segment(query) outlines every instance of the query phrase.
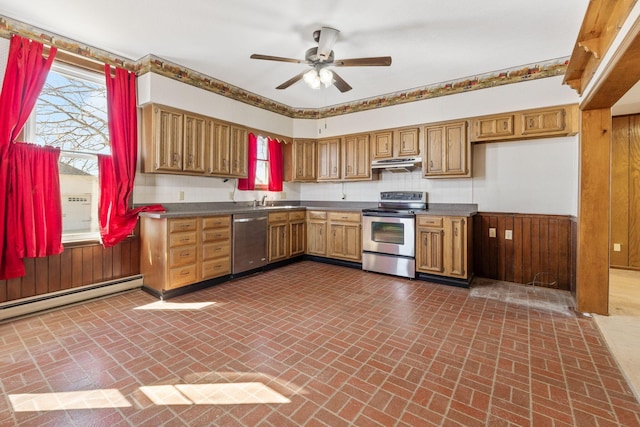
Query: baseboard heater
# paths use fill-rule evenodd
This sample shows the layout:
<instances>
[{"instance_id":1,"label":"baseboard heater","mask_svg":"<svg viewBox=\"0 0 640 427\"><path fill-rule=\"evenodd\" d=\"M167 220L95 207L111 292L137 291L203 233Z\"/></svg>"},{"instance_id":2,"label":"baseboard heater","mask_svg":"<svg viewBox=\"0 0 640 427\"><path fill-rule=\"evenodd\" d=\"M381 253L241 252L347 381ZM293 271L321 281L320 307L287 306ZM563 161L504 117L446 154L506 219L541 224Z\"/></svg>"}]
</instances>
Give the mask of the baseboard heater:
<instances>
[{"instance_id":1,"label":"baseboard heater","mask_svg":"<svg viewBox=\"0 0 640 427\"><path fill-rule=\"evenodd\" d=\"M143 275L136 275L110 281L69 289L54 292L36 296L19 299L0 304L0 321L30 314L63 306L120 292L142 287L143 281Z\"/></svg>"}]
</instances>

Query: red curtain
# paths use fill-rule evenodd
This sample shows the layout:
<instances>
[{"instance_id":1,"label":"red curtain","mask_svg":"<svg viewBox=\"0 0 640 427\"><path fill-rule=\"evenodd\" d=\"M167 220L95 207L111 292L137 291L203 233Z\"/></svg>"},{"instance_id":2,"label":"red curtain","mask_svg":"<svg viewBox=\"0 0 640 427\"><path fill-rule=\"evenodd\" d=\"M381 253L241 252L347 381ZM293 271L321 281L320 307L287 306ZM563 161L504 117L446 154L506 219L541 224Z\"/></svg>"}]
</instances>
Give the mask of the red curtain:
<instances>
[{"instance_id":1,"label":"red curtain","mask_svg":"<svg viewBox=\"0 0 640 427\"><path fill-rule=\"evenodd\" d=\"M13 235L19 224L14 223L15 218L7 212L15 203L10 197L18 193L9 191L12 185L12 169L20 165L14 165L12 152L15 140L33 109L44 84L47 75L57 51L56 47L51 47L48 58L43 58L43 44L14 35L11 39L7 64L0 99L0 280L24 276L24 266L18 252L16 242L10 239L9 234Z\"/></svg>"},{"instance_id":2,"label":"red curtain","mask_svg":"<svg viewBox=\"0 0 640 427\"><path fill-rule=\"evenodd\" d=\"M137 222L138 213L142 211L165 211L161 205L146 206L134 209L129 208L133 190L137 157L137 134L136 85L135 74L120 68L116 68L115 77L111 77L111 67L105 63L105 70L110 139L112 156L98 156L99 177L100 185L99 213L100 231L104 247L109 247L118 243L131 234Z\"/></svg>"},{"instance_id":3,"label":"red curtain","mask_svg":"<svg viewBox=\"0 0 640 427\"><path fill-rule=\"evenodd\" d=\"M255 188L256 163L257 157L257 137L253 133L249 133L248 138L248 174L246 179L242 178L238 179L238 190L254 190Z\"/></svg>"},{"instance_id":4,"label":"red curtain","mask_svg":"<svg viewBox=\"0 0 640 427\"><path fill-rule=\"evenodd\" d=\"M269 138L268 141L269 174L268 191L282 191L283 187L283 153L282 144L276 139Z\"/></svg>"},{"instance_id":5,"label":"red curtain","mask_svg":"<svg viewBox=\"0 0 640 427\"><path fill-rule=\"evenodd\" d=\"M43 147L31 144L17 143L12 148L10 154L13 166L11 181L10 197L11 205L8 210L9 222L18 226L7 230L8 241L15 242L19 258L32 257L42 257L59 254L64 250L61 242L62 230L62 216L60 186L58 164L61 149L53 147Z\"/></svg>"}]
</instances>

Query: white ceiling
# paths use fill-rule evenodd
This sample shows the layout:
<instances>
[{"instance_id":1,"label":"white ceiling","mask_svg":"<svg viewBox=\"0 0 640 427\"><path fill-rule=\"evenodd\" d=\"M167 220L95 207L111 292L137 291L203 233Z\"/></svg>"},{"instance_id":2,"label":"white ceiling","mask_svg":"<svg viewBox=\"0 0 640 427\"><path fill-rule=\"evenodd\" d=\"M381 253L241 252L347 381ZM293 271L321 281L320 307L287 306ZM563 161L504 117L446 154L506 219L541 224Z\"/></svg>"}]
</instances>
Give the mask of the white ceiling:
<instances>
[{"instance_id":1,"label":"white ceiling","mask_svg":"<svg viewBox=\"0 0 640 427\"><path fill-rule=\"evenodd\" d=\"M571 55L589 0L394 0L180 0L55 0L0 0L0 14L100 49L134 60L152 54L291 107L318 108L446 81ZM342 94L334 87L313 91L300 81L284 91L274 88L305 69L308 65L256 60L248 58L253 53L304 59L305 50L316 45L311 34L322 26L330 26L342 31L334 48L336 59L376 56L393 56L391 67L341 67L337 71L354 89Z\"/></svg>"}]
</instances>

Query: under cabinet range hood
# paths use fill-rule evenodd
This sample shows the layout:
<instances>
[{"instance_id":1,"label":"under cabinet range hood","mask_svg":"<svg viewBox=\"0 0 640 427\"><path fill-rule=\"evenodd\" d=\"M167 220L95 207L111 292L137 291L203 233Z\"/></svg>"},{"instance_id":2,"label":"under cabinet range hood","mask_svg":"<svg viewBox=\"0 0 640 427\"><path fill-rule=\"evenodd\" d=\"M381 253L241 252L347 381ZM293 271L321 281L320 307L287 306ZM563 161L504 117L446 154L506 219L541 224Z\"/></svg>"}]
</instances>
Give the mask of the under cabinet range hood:
<instances>
[{"instance_id":1,"label":"under cabinet range hood","mask_svg":"<svg viewBox=\"0 0 640 427\"><path fill-rule=\"evenodd\" d=\"M409 172L416 168L421 166L422 159L419 157L404 157L400 158L395 158L372 160L372 170L387 170L391 172Z\"/></svg>"}]
</instances>

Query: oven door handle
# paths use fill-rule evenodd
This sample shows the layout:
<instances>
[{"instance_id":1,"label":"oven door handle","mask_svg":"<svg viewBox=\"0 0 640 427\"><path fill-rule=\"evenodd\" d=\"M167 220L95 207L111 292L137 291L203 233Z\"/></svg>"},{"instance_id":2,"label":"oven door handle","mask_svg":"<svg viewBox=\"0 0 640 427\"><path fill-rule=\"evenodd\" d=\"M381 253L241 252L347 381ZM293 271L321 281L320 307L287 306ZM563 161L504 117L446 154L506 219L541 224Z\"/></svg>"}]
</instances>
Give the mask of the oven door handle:
<instances>
[{"instance_id":1,"label":"oven door handle","mask_svg":"<svg viewBox=\"0 0 640 427\"><path fill-rule=\"evenodd\" d=\"M362 216L373 217L383 217L404 218L414 218L415 216L414 214L410 213L399 213L379 212L363 212Z\"/></svg>"}]
</instances>

